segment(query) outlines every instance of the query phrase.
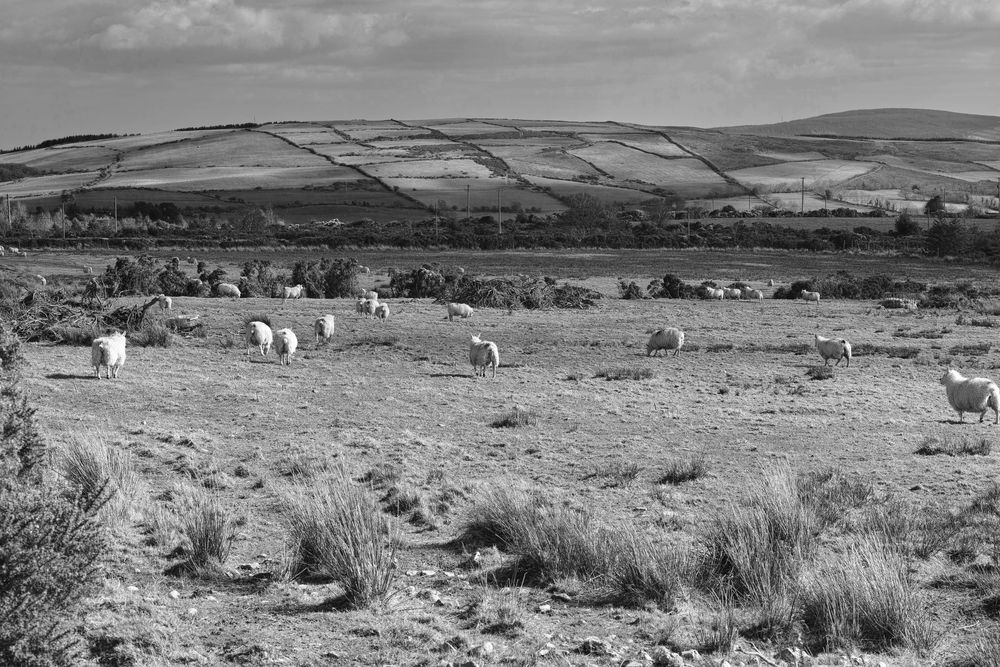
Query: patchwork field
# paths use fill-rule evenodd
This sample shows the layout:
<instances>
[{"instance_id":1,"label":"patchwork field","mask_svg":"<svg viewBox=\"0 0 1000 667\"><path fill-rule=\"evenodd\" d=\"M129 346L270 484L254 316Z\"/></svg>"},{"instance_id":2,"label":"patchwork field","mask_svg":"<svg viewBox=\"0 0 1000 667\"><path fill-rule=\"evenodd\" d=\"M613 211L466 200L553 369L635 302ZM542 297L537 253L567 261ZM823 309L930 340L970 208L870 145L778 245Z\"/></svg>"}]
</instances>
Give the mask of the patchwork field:
<instances>
[{"instance_id":1,"label":"patchwork field","mask_svg":"<svg viewBox=\"0 0 1000 667\"><path fill-rule=\"evenodd\" d=\"M762 194L799 191L804 176L811 201L831 190L833 200L846 201L843 191L870 190L861 200L876 201L876 192L889 189L917 193L924 202L939 194L954 208L975 201L988 211L998 210L996 183L1000 175L1000 145L989 138L1000 119L914 110L881 110L829 115L783 125L713 129L661 126L651 127L611 122L466 118L410 120L334 120L272 123L249 129L202 129L61 144L53 147L0 154L0 164L22 164L47 172L45 179L64 174L101 172L98 178L64 177L68 180L36 181L33 176L0 184L0 192L31 207L50 205L53 195L79 197L86 191L110 187L208 191L243 190L258 187L276 192L269 204L280 216L294 204L278 192L322 186L311 171L276 173L263 168L359 167L390 188L389 179L427 178L443 185L437 196L426 182L418 198L426 207L409 209L407 217L426 217L439 199L448 199L454 184L442 182L450 178L477 179L485 190L494 187L490 180L499 174L520 180L548 179L551 197L560 202L544 210L565 209L572 194L592 190L608 205L629 205L666 196L694 200L731 199L738 210L746 210L741 197L756 189ZM344 205L340 197L331 199L316 222L338 216L337 207ZM872 135L846 134L853 117L855 131L872 130ZM245 169L245 174L219 174L219 168ZM172 170L191 168L206 171L180 175ZM890 128L905 134L886 138L881 135Z\"/></svg>"},{"instance_id":2,"label":"patchwork field","mask_svg":"<svg viewBox=\"0 0 1000 667\"><path fill-rule=\"evenodd\" d=\"M498 543L462 536L471 509L496 488L532 490L616 530L629 525L670 550L698 552L716 517L730 515L774 472L801 475L833 469L904 506L962 509L989 491L1000 473L997 453L955 458L914 453L929 442L995 441L998 426L957 421L937 380L949 365L971 375L995 375L1000 362L993 329L973 324L976 313L883 311L866 301L764 302L625 301L615 298L618 276L644 283L670 270L689 282L746 280L759 287L844 269L857 273L887 271L932 283L964 279L991 286L993 269L897 258L776 253L662 252L360 253L358 259L373 269L363 287L377 287L388 269L437 260L488 274L523 272L577 280L606 293L594 309L579 311L477 310L471 321L448 322L443 306L424 299L387 299L393 316L384 324L358 318L350 300L174 299L174 314L200 314L205 337L173 336L170 348L132 347L119 380L93 380L88 347L28 345L24 380L46 439L58 448L80 439L97 440L129 455L141 478L108 583L90 604L82 629L103 650L134 656L139 664L239 662L295 664L414 664L425 659L482 660L486 641L491 663L617 665L660 650L697 648L706 659L746 660L750 647L771 662L785 646L749 634L755 611L737 606L732 622L744 636L728 650L705 648L727 611L693 584L663 607L601 603L598 582L565 578L548 585L514 573L515 558ZM343 590L334 580L289 581L281 574L289 556L283 499L291 489L342 483L341 468L358 488L368 488L399 535L390 602L374 610L343 610L328 602ZM927 558L907 557L915 593L934 630L931 648L825 653L822 660L894 665L945 662L998 630L996 620L967 588L988 551L960 560L943 547ZM193 488L203 488L240 522L225 576L201 578L163 574L177 559L178 532L166 529L181 511L174 500ZM245 318L256 313L299 333L300 348L289 367L255 353L249 362L241 340ZM42 253L0 261L5 269L56 276L110 259L107 255ZM820 360L811 344L815 333L846 338L856 346L853 362L822 381L808 378ZM473 378L467 355L471 332L498 343L502 362L496 380ZM644 347L651 329L680 326L688 336L678 356L648 358ZM426 502L427 522L391 504L393 489L408 489ZM336 315L336 334L328 345L313 342L312 321L326 312ZM695 479L674 484L663 481L671 466L692 460L705 466ZM237 266L251 255L216 251L191 258ZM515 408L532 417L518 427L491 426ZM849 531L820 546L834 554L854 539ZM588 653L588 636L607 643L608 653ZM271 257L284 269L301 256L277 253ZM629 370L636 376L610 381L600 375ZM497 606L506 621L495 626Z\"/></svg>"}]
</instances>

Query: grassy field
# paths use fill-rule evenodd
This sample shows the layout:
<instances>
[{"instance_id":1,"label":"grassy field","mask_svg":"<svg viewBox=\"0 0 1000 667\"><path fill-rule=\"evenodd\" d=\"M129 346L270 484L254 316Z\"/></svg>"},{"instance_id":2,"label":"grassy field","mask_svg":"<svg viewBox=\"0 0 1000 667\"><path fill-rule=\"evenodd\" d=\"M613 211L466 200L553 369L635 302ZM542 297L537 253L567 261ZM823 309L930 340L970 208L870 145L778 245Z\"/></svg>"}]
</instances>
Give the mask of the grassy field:
<instances>
[{"instance_id":1,"label":"grassy field","mask_svg":"<svg viewBox=\"0 0 1000 667\"><path fill-rule=\"evenodd\" d=\"M609 603L595 596L598 582L568 575L536 583L498 541L476 541L464 534L471 512L500 488L528 488L570 508L586 508L597 524L619 530L629 526L674 553L698 553L717 518L728 515L774 474L807 474L832 469L907 507L963 508L989 490L1000 472L997 455L921 456L914 452L931 442L944 447L997 435L993 424L958 423L937 380L949 365L969 375L998 375L994 330L974 320L995 317L946 311L878 311L872 302L761 302L623 301L613 297L618 276L645 282L670 271L691 282L745 280L757 287L845 269L863 274L884 271L934 283L964 279L992 285L993 269L892 258L700 252L409 253L368 251L356 256L373 270L363 287L383 283L388 269L441 260L487 274L525 273L575 279L607 294L593 310L505 311L478 309L471 321L446 321L444 306L425 300L387 299L393 314L385 324L359 318L350 300L204 299L175 297L173 314L198 314L205 325L204 337L173 336L170 348L133 347L118 381L95 381L87 348L28 344L25 380L46 438L57 447L88 438L129 453L140 477L132 521L123 527L105 591L91 601L83 630L107 652L155 665L208 661L253 664L415 664L426 658L520 664L614 664L656 653L658 644L744 662L751 647L770 657L791 644L753 638L753 606L724 604L693 584L666 605ZM340 610L329 601L343 591L336 581L283 578L289 556L284 499L292 488L345 484L367 490L399 533L391 599L373 610ZM930 614L935 640L926 648L830 650L836 655L868 653L872 664L942 663L996 628L996 618L968 585L990 546L967 557L955 557L944 547L925 558L909 556L913 592ZM208 491L239 524L224 575L197 577L163 575L177 561L179 497L194 487ZM297 331L301 347L288 367L255 353L249 362L242 341L244 322L251 314ZM24 273L78 275L82 266L101 267L111 256L40 253L1 262ZM835 368L830 379L810 380L820 360L811 345L814 333L847 338L856 346L853 364ZM467 343L472 332L499 345L501 364L496 380L472 378ZM677 357L648 358L644 346L652 329L679 326L688 337ZM312 321L327 312L336 315L336 334L329 344L313 343ZM192 252L192 257L233 269L253 253ZM728 621L745 637L711 652L710 644ZM858 537L844 526L824 549L850 549ZM284 267L307 255L269 251L268 257ZM586 648L588 637L598 637L606 646Z\"/></svg>"}]
</instances>

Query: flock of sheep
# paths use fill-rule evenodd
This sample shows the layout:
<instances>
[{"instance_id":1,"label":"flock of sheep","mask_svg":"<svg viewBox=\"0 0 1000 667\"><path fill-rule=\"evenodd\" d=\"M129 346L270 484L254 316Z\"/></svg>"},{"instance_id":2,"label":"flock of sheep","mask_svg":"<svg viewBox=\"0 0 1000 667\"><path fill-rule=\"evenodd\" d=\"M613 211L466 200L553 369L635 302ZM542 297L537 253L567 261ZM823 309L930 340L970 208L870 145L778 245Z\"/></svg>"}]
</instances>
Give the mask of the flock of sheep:
<instances>
[{"instance_id":1,"label":"flock of sheep","mask_svg":"<svg viewBox=\"0 0 1000 667\"><path fill-rule=\"evenodd\" d=\"M5 256L9 253L10 255L14 256L27 257L27 252L20 249L20 248L12 246L5 247L0 244L0 257Z\"/></svg>"},{"instance_id":2,"label":"flock of sheep","mask_svg":"<svg viewBox=\"0 0 1000 667\"><path fill-rule=\"evenodd\" d=\"M989 378L967 378L957 371L949 369L940 380L952 408L959 413L960 421L964 421L964 412L979 413L981 423L989 409L994 410L994 424L1000 424L1000 387ZM265 322L250 321L245 332L248 361L253 347L257 347L263 357L274 347L280 364L289 365L298 345L297 336L290 328L283 328L274 333ZM93 340L91 358L97 378L101 379L101 368L107 368L107 378L117 377L126 357L126 335L116 332ZM476 377L485 377L487 367L491 367L493 379L500 363L498 346L494 342L482 340L473 334L470 343L470 362ZM827 367L832 360L837 367L843 359L849 369L852 356L852 346L846 339L825 337L816 333L813 343ZM685 333L676 327L655 330L646 343L646 356L656 356L661 351L673 351L675 357L684 345ZM380 301L376 291L363 291L356 301L355 312L366 318L386 321L389 316L389 305ZM706 298L713 299L729 298L759 300L763 298L761 291L749 288L707 288ZM333 337L335 330L335 318L331 313L315 319L314 336L317 344ZM475 310L465 303L447 303L447 320L471 318ZM282 301L301 298L305 292L302 285L283 288ZM239 296L239 289L234 285L223 283L216 290L222 296ZM156 299L161 311L172 309L172 299L161 293ZM819 304L819 292L802 291L801 299Z\"/></svg>"}]
</instances>

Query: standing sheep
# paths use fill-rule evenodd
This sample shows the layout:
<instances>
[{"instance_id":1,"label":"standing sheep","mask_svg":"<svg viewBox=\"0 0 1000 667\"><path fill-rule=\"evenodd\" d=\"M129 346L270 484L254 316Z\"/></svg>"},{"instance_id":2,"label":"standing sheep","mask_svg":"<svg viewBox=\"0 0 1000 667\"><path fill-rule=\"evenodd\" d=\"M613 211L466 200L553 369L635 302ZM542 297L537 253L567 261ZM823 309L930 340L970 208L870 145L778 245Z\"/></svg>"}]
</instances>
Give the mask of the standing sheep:
<instances>
[{"instance_id":1,"label":"standing sheep","mask_svg":"<svg viewBox=\"0 0 1000 667\"><path fill-rule=\"evenodd\" d=\"M168 310L172 309L172 298L161 293L157 296L157 300L160 311Z\"/></svg>"},{"instance_id":2,"label":"standing sheep","mask_svg":"<svg viewBox=\"0 0 1000 667\"><path fill-rule=\"evenodd\" d=\"M229 283L218 283L216 286L216 294L220 297L228 297L236 299L241 298L241 291L236 285Z\"/></svg>"},{"instance_id":3,"label":"standing sheep","mask_svg":"<svg viewBox=\"0 0 1000 667\"><path fill-rule=\"evenodd\" d=\"M727 299L739 300L742 296L742 291L737 288L724 288L723 290L724 298Z\"/></svg>"},{"instance_id":4,"label":"standing sheep","mask_svg":"<svg viewBox=\"0 0 1000 667\"><path fill-rule=\"evenodd\" d=\"M245 335L245 340L247 347L247 358L249 362L251 358L251 347L256 345L259 349L262 357L266 357L272 345L273 339L273 333L270 327L265 323L258 321L253 321L248 323Z\"/></svg>"},{"instance_id":5,"label":"standing sheep","mask_svg":"<svg viewBox=\"0 0 1000 667\"><path fill-rule=\"evenodd\" d=\"M447 316L449 321L452 321L455 316L465 319L473 316L474 311L472 307L463 303L447 303Z\"/></svg>"},{"instance_id":6,"label":"standing sheep","mask_svg":"<svg viewBox=\"0 0 1000 667\"><path fill-rule=\"evenodd\" d=\"M847 362L846 366L849 368L852 356L852 350L851 345L846 339L840 339L828 338L815 334L815 345L821 356L824 360L825 367L831 359L836 359L835 365L838 365L842 359L846 358Z\"/></svg>"},{"instance_id":7,"label":"standing sheep","mask_svg":"<svg viewBox=\"0 0 1000 667\"><path fill-rule=\"evenodd\" d=\"M950 369L940 378L940 383L945 386L947 396L951 407L959 413L960 421L964 422L964 412L980 412L980 422L983 422L987 409L992 408L995 414L994 424L1000 423L1000 388L991 380L987 378L966 378L956 370Z\"/></svg>"},{"instance_id":8,"label":"standing sheep","mask_svg":"<svg viewBox=\"0 0 1000 667\"><path fill-rule=\"evenodd\" d=\"M115 332L108 336L97 338L92 342L92 353L91 362L94 367L97 379L101 378L101 367L105 366L108 370L108 379L117 378L121 367L126 359L126 334L122 332Z\"/></svg>"},{"instance_id":9,"label":"standing sheep","mask_svg":"<svg viewBox=\"0 0 1000 667\"><path fill-rule=\"evenodd\" d=\"M762 291L754 289L748 287L743 290L742 294L742 298L748 300L763 300L763 295Z\"/></svg>"},{"instance_id":10,"label":"standing sheep","mask_svg":"<svg viewBox=\"0 0 1000 667\"><path fill-rule=\"evenodd\" d=\"M304 289L304 287L301 283L293 287L283 286L283 303L289 299L298 299L302 297Z\"/></svg>"},{"instance_id":11,"label":"standing sheep","mask_svg":"<svg viewBox=\"0 0 1000 667\"><path fill-rule=\"evenodd\" d=\"M389 315L389 308L388 304L384 303L379 303L375 309L374 316L381 321L384 322L388 319Z\"/></svg>"},{"instance_id":12,"label":"standing sheep","mask_svg":"<svg viewBox=\"0 0 1000 667\"><path fill-rule=\"evenodd\" d=\"M375 317L376 310L379 305L378 300L366 299L364 303L364 315L366 319L374 319Z\"/></svg>"},{"instance_id":13,"label":"standing sheep","mask_svg":"<svg viewBox=\"0 0 1000 667\"><path fill-rule=\"evenodd\" d=\"M496 378L496 370L499 365L499 355L497 345L493 342L481 340L478 336L472 334L470 346L470 361L474 369L474 376L480 376L485 377L487 366L492 366L492 378ZM480 367L483 369L480 374Z\"/></svg>"},{"instance_id":14,"label":"standing sheep","mask_svg":"<svg viewBox=\"0 0 1000 667\"><path fill-rule=\"evenodd\" d=\"M705 298L712 299L723 300L725 296L725 291L720 288L715 288L707 287L705 290Z\"/></svg>"},{"instance_id":15,"label":"standing sheep","mask_svg":"<svg viewBox=\"0 0 1000 667\"><path fill-rule=\"evenodd\" d=\"M799 298L808 302L815 302L818 306L820 299L820 293L816 291L812 291L802 290Z\"/></svg>"},{"instance_id":16,"label":"standing sheep","mask_svg":"<svg viewBox=\"0 0 1000 667\"><path fill-rule=\"evenodd\" d=\"M356 302L355 309L356 313L363 316L365 313L365 309L366 299L363 297L359 297Z\"/></svg>"},{"instance_id":17,"label":"standing sheep","mask_svg":"<svg viewBox=\"0 0 1000 667\"><path fill-rule=\"evenodd\" d=\"M297 347L297 338L292 330L286 328L280 330L275 334L274 345L275 350L278 355L279 364L289 365L292 357Z\"/></svg>"},{"instance_id":18,"label":"standing sheep","mask_svg":"<svg viewBox=\"0 0 1000 667\"><path fill-rule=\"evenodd\" d=\"M326 341L333 337L335 328L335 319L332 314L328 314L316 319L314 323L315 340L318 345L321 340Z\"/></svg>"},{"instance_id":19,"label":"standing sheep","mask_svg":"<svg viewBox=\"0 0 1000 667\"><path fill-rule=\"evenodd\" d=\"M35 276L35 279L40 285L45 286L47 285L47 281L45 277L39 274Z\"/></svg>"},{"instance_id":20,"label":"standing sheep","mask_svg":"<svg viewBox=\"0 0 1000 667\"><path fill-rule=\"evenodd\" d=\"M685 337L684 332L675 328L659 329L653 333L647 343L647 356L656 356L660 350L674 350L675 357L683 345Z\"/></svg>"},{"instance_id":21,"label":"standing sheep","mask_svg":"<svg viewBox=\"0 0 1000 667\"><path fill-rule=\"evenodd\" d=\"M363 294L364 298L378 302L379 294L375 291L365 291Z\"/></svg>"}]
</instances>

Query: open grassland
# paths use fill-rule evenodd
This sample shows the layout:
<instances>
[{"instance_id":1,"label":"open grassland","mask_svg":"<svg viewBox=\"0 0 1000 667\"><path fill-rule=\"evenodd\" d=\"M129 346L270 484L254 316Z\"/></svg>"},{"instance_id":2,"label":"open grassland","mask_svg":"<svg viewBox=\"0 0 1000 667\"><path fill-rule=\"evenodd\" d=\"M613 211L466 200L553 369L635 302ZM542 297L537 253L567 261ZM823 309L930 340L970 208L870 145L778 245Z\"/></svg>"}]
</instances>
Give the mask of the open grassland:
<instances>
[{"instance_id":1,"label":"open grassland","mask_svg":"<svg viewBox=\"0 0 1000 667\"><path fill-rule=\"evenodd\" d=\"M802 185L801 179L805 178L805 186L811 189L835 187L842 182L869 172L879 165L870 163L836 160L820 160L818 161L800 161L736 170L728 173L737 180L749 186L774 189L799 189Z\"/></svg>"},{"instance_id":2,"label":"open grassland","mask_svg":"<svg viewBox=\"0 0 1000 667\"><path fill-rule=\"evenodd\" d=\"M582 148L569 150L569 153L589 162L615 179L636 181L651 184L670 181L675 189L681 192L688 192L699 187L703 189L713 185L720 186L727 185L724 179L714 172L699 160L692 158L665 159L621 144L604 142Z\"/></svg>"},{"instance_id":3,"label":"open grassland","mask_svg":"<svg viewBox=\"0 0 1000 667\"><path fill-rule=\"evenodd\" d=\"M835 469L857 504L821 521L835 523L801 575L803 605L821 605L817 591L843 591L833 578L883 573L880 583L908 595L899 624L926 620L929 639L889 648L846 646L825 657L865 653L872 664L946 663L998 630L977 564L992 562L993 539L970 531L898 553L903 565L865 553L870 537L859 526L877 524L892 544L927 531L900 518L913 507L989 513L989 491L1000 470L997 454L961 443L995 438L999 426L957 421L937 380L949 365L969 375L997 375L1000 359L993 330L952 311L889 312L858 301L764 302L623 301L613 297L618 276L643 281L672 271L689 282L746 280L756 287L845 269L860 273L887 272L933 282L966 279L990 286L992 269L906 259L820 255L697 252L411 253L370 251L356 256L373 270L362 287L378 287L390 266L408 267L436 259L487 274L523 273L577 279L607 294L591 311L477 310L472 320L447 322L444 306L422 299L387 299L393 314L385 324L359 318L351 300L209 299L175 297L173 314L200 314L203 337L172 336L169 348L131 347L119 380L93 380L88 347L28 345L25 381L47 440L62 448L87 433L130 457L140 478L105 588L93 601L82 628L105 660L132 654L140 665L230 661L254 664L414 664L423 660L618 665L666 647L745 662L751 649L773 660L779 649L797 645L793 633L773 643L755 622L781 615L747 600L720 599L690 579L670 580L710 544L720 545L728 518L788 491L777 480ZM369 610L344 610L335 603L346 577L288 580L290 502L311 490L347 488L368 494L371 512L388 520L396 544L389 599ZM163 574L182 557L184 500L196 491L207 494L235 520L236 537L221 574ZM241 334L248 316L270 318L273 328L290 327L299 334L300 348L289 367L245 351ZM619 552L623 542L638 548L647 580L619 569L616 587L653 598L605 597L601 552ZM30 273L71 273L85 263L99 267L108 256L40 253L5 264ZM848 338L855 346L854 360L820 381L813 334ZM471 332L499 344L501 363L496 380L473 378L467 355ZM669 325L686 331L685 348L675 357L648 358L644 347L651 331ZM469 524L501 531L504 511L534 537L565 537L567 543L529 546L513 533L471 534ZM337 316L336 334L328 344L313 343L312 322L327 312ZM234 268L254 254L191 251L194 258ZM267 255L283 269L305 255L275 252ZM612 529L614 549L594 529ZM526 505L532 493L553 503ZM743 638L727 642L726 627Z\"/></svg>"},{"instance_id":4,"label":"open grassland","mask_svg":"<svg viewBox=\"0 0 1000 667\"><path fill-rule=\"evenodd\" d=\"M263 132L240 130L224 134L219 134L151 147L125 156L118 165L118 169L125 171L138 171L156 169L166 166L173 168L236 167L312 167L328 165L326 160L307 151L302 150L284 140Z\"/></svg>"},{"instance_id":5,"label":"open grassland","mask_svg":"<svg viewBox=\"0 0 1000 667\"><path fill-rule=\"evenodd\" d=\"M114 188L154 188L168 190L197 191L222 191L250 189L256 187L266 188L315 187L327 186L337 182L362 180L358 173L345 167L323 162L317 166L305 167L229 167L169 168L116 172L102 182L102 186Z\"/></svg>"}]
</instances>

